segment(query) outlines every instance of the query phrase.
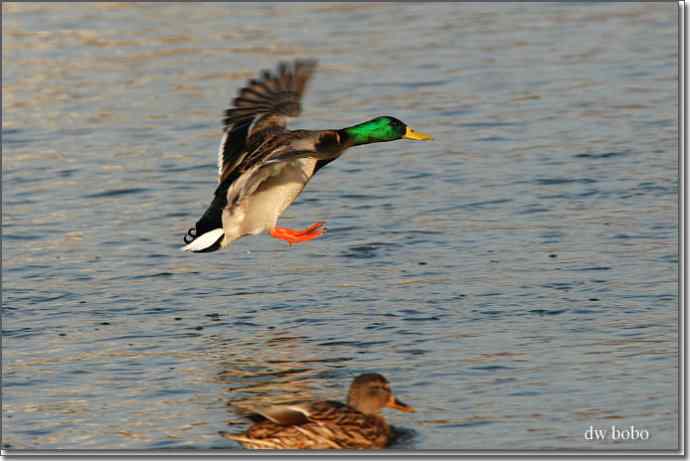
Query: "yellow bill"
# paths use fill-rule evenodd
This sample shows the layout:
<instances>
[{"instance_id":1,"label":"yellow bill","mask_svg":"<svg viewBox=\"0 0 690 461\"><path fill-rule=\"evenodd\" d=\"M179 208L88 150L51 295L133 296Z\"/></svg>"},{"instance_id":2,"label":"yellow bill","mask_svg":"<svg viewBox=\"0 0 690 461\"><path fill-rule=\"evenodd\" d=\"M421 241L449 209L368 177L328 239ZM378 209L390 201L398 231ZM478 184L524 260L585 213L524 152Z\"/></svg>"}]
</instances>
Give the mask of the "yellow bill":
<instances>
[{"instance_id":1,"label":"yellow bill","mask_svg":"<svg viewBox=\"0 0 690 461\"><path fill-rule=\"evenodd\" d=\"M421 141L425 141L432 140L432 136L421 132L416 131L409 127L406 127L406 131L402 138L407 139Z\"/></svg>"}]
</instances>

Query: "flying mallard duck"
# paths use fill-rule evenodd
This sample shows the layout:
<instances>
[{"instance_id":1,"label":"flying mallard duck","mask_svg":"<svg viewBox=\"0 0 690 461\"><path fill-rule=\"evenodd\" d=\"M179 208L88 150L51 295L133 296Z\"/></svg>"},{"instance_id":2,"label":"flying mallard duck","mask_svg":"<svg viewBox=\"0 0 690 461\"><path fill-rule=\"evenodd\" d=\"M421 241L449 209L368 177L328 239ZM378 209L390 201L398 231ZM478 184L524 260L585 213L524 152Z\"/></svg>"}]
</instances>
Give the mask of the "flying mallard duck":
<instances>
[{"instance_id":1,"label":"flying mallard duck","mask_svg":"<svg viewBox=\"0 0 690 461\"><path fill-rule=\"evenodd\" d=\"M249 415L256 422L243 434L232 434L221 431L223 437L240 442L245 448L274 449L331 449L384 448L391 442L392 436L391 428L380 414L380 410L385 407L392 408L405 412L415 412L414 408L400 401L392 394L388 381L380 374L370 373L361 375L354 379L350 387L347 398L347 404L333 401L320 401L299 405L271 407L257 414Z\"/></svg>"},{"instance_id":2,"label":"flying mallard duck","mask_svg":"<svg viewBox=\"0 0 690 461\"><path fill-rule=\"evenodd\" d=\"M340 156L348 147L401 139L430 140L431 136L415 131L393 116L382 116L360 124L337 130L289 130L285 128L289 117L297 117L301 112L301 98L316 67L315 60L297 60L293 64L281 63L275 74L264 70L259 80L253 79L242 89L225 112L224 131L219 151L219 183L210 206L184 238L186 245L183 250L197 252L210 252L226 246L243 236L269 232L271 236L293 244L310 240L323 234L322 222L316 223L301 231L277 226L278 219L300 194L312 176L323 167Z\"/></svg>"}]
</instances>

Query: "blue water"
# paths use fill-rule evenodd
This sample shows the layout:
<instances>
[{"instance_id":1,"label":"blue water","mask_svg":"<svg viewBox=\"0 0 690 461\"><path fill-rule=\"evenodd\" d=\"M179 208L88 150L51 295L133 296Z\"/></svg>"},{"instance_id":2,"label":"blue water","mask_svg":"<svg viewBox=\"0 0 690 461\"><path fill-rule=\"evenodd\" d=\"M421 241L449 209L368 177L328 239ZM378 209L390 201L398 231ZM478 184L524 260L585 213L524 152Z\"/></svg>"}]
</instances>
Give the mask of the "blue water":
<instances>
[{"instance_id":1,"label":"blue water","mask_svg":"<svg viewBox=\"0 0 690 461\"><path fill-rule=\"evenodd\" d=\"M387 375L399 397L417 408L416 414L385 413L404 434L395 449L673 449L678 443L678 222L676 5L670 4L394 4L154 5L105 3L93 5L3 4L2 247L3 445L12 449L239 448L217 433L247 428L243 414L256 406L312 398L343 399L351 378L364 371ZM355 148L320 172L280 222L295 229L325 219L330 231L325 237L293 247L265 236L242 239L227 251L197 255L179 252L183 236L208 205L213 191L221 112L243 82L282 59L317 57L321 63L294 128L342 127L388 113L435 137L431 143L394 142ZM648 441L587 441L583 435L590 426L609 429L611 425L648 430Z\"/></svg>"}]
</instances>

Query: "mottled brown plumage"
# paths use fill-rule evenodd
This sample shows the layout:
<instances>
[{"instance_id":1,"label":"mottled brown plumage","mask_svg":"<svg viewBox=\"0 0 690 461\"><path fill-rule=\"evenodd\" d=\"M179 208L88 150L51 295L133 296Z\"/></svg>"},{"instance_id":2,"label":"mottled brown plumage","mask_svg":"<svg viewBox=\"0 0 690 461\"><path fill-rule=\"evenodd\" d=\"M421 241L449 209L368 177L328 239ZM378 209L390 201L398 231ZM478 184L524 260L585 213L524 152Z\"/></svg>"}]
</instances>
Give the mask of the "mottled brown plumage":
<instances>
[{"instance_id":1,"label":"mottled brown plumage","mask_svg":"<svg viewBox=\"0 0 690 461\"><path fill-rule=\"evenodd\" d=\"M384 448L390 444L392 436L391 429L379 411L385 407L394 408L404 412L414 412L413 408L399 401L393 396L387 380L380 374L371 373L358 376L353 382L348 393L348 404L331 401L320 401L291 406L269 407L252 417L259 420L243 434L220 433L226 438L240 442L245 448L264 449L367 449Z\"/></svg>"}]
</instances>

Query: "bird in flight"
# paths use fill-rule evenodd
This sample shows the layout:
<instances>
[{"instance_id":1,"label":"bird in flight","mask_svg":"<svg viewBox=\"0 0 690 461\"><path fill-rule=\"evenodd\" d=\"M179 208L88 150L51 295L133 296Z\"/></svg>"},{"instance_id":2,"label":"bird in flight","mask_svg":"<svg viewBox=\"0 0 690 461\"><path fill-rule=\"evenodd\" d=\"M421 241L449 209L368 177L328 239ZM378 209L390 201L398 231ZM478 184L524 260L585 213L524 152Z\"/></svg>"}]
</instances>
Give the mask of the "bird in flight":
<instances>
[{"instance_id":1,"label":"bird in flight","mask_svg":"<svg viewBox=\"0 0 690 461\"><path fill-rule=\"evenodd\" d=\"M252 79L241 89L229 108L225 111L223 135L218 154L218 183L212 202L203 215L186 234L184 251L209 252L229 246L232 242L244 236L267 232L273 237L295 245L318 237L326 231L322 221L301 230L277 226L279 217L300 195L311 178L326 165L336 159L351 147L374 143L405 139L421 141L431 140L431 136L414 130L401 121L391 116L380 116L365 122L341 129L309 130L290 130L286 128L288 119L301 114L301 99L317 65L316 60L297 60L292 63L281 63L275 72L263 71L258 79Z\"/></svg>"}]
</instances>

